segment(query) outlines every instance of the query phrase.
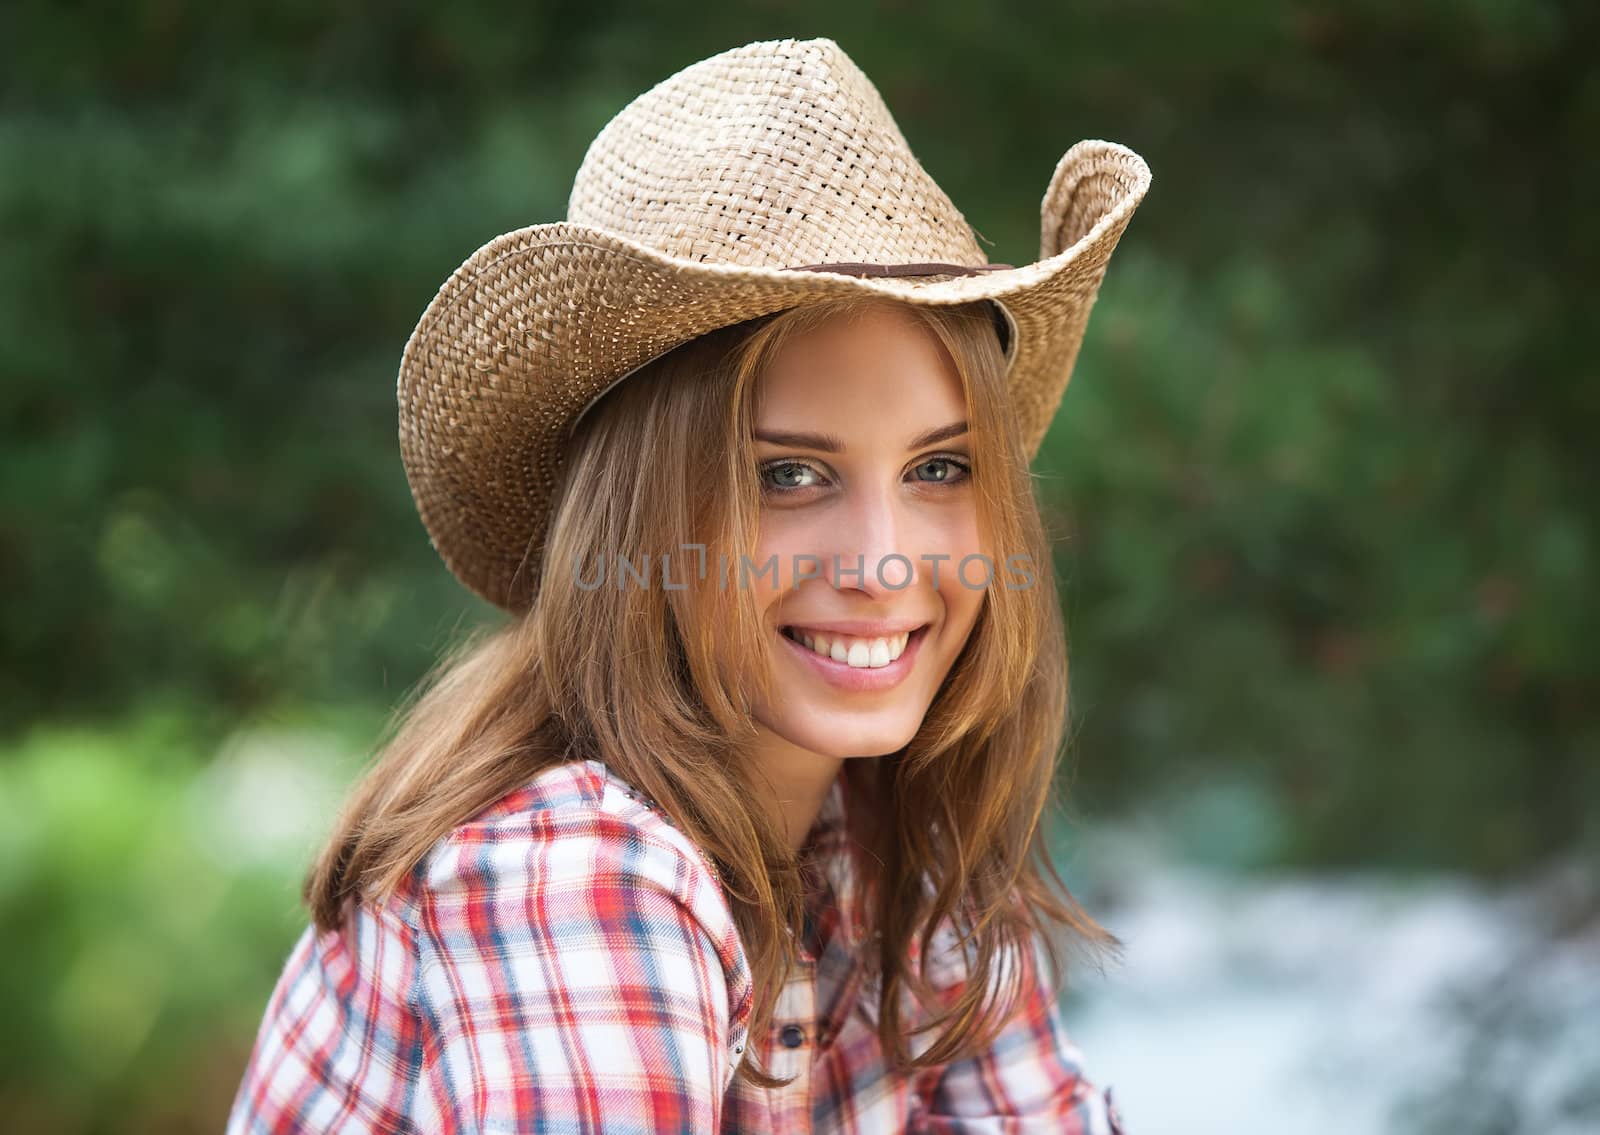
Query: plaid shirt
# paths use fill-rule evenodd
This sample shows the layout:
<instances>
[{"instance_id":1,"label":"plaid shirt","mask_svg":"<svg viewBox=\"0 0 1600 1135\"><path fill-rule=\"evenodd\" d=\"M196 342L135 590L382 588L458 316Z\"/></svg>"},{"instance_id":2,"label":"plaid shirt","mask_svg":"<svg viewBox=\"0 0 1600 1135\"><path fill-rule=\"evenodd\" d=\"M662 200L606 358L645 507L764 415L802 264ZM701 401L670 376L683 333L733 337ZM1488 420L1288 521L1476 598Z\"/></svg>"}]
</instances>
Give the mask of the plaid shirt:
<instances>
[{"instance_id":1,"label":"plaid shirt","mask_svg":"<svg viewBox=\"0 0 1600 1135\"><path fill-rule=\"evenodd\" d=\"M812 833L821 865L799 966L784 988L767 1036L749 1036L752 978L716 875L692 841L598 761L573 761L548 769L440 840L396 894L380 906L355 903L342 930L321 934L307 926L273 990L227 1124L228 1135L271 1132L652 1132L1029 1133L1121 1135L1114 1107L1082 1074L1080 1053L1063 1031L1055 1001L1034 977L1041 954L1027 968L1029 996L992 1047L980 1056L906 1076L889 1071L875 1033L878 983L860 962L860 920L842 819L842 780L836 782ZM790 1086L766 1091L733 1080L736 1066L750 1043ZM929 971L946 994L958 991L961 973L953 948L930 957ZM919 1023L915 1000L906 995L906 1021ZM912 1040L913 1052L933 1043L926 1033Z\"/></svg>"}]
</instances>

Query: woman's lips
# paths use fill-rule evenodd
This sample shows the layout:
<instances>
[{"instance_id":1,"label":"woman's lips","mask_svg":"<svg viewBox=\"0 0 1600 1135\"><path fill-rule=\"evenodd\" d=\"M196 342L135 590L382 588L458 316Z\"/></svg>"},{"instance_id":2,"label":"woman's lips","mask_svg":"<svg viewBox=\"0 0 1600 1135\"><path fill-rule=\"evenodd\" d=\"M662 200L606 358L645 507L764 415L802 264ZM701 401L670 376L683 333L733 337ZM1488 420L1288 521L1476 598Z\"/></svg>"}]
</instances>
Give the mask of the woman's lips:
<instances>
[{"instance_id":1,"label":"woman's lips","mask_svg":"<svg viewBox=\"0 0 1600 1135\"><path fill-rule=\"evenodd\" d=\"M852 692L865 692L885 690L897 686L910 672L929 627L925 625L911 634L901 655L881 668L855 667L822 655L784 634L781 629L776 632L784 647L795 654L821 678L841 691Z\"/></svg>"}]
</instances>

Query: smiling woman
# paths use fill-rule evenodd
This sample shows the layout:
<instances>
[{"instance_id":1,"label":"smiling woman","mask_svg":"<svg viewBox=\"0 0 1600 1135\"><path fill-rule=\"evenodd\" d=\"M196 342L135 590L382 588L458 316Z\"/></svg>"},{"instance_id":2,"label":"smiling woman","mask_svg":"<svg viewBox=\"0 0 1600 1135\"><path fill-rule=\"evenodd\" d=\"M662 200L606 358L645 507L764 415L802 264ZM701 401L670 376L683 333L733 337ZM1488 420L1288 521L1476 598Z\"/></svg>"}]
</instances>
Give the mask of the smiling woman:
<instances>
[{"instance_id":1,"label":"smiling woman","mask_svg":"<svg viewBox=\"0 0 1600 1135\"><path fill-rule=\"evenodd\" d=\"M453 571L518 617L464 642L417 693L377 763L354 789L304 887L312 917L272 993L229 1130L918 1131L1117 1132L1119 1122L1060 1023L1060 931L1091 951L1119 945L1074 899L1051 864L1041 823L1066 726L1065 639L1054 586L1015 586L966 565L1051 562L1027 463L1060 393L1104 257L1094 238L1114 195L1051 274L994 274L971 296L921 278L906 291L867 286L872 265L807 263L803 284L756 267L764 299L731 300L740 281L722 272L681 319L711 322L664 349L641 306L596 301L583 334L537 367L508 346L513 308L549 281L483 279L509 253L482 249L437 296L409 345L401 376L402 446L424 521ZM757 67L752 90L808 70L866 101L859 71L827 40L750 45L719 60ZM970 238L941 247L911 226L895 275L978 279ZM513 317L527 343L561 341L564 302ZM598 584L580 569L598 558L663 566ZM648 357L590 353L626 341ZM635 283L651 271L631 249Z\"/></svg>"}]
</instances>

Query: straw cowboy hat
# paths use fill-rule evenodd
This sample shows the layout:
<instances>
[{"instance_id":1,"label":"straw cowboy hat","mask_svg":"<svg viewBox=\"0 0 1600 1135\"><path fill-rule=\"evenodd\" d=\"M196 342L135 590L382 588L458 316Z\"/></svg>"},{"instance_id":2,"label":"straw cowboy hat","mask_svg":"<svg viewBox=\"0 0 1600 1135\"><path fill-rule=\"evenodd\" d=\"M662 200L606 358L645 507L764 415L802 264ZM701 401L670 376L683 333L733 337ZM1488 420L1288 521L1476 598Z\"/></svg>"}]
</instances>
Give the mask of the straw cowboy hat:
<instances>
[{"instance_id":1,"label":"straw cowboy hat","mask_svg":"<svg viewBox=\"0 0 1600 1135\"><path fill-rule=\"evenodd\" d=\"M545 529L560 477L564 445L580 415L611 386L684 342L718 328L824 297L871 292L926 305L992 300L1005 344L1009 388L1028 455L1034 457L1068 382L1110 255L1151 182L1147 164L1126 146L1081 140L1060 158L1042 200L1040 259L1024 266L989 265L966 219L917 161L875 86L832 39L818 39L753 42L693 63L631 101L593 139L576 175L565 220L524 227L489 240L451 275L425 310L405 347L397 383L400 449L410 488L431 541L452 572L473 592L509 612L525 611L536 593Z\"/></svg>"}]
</instances>

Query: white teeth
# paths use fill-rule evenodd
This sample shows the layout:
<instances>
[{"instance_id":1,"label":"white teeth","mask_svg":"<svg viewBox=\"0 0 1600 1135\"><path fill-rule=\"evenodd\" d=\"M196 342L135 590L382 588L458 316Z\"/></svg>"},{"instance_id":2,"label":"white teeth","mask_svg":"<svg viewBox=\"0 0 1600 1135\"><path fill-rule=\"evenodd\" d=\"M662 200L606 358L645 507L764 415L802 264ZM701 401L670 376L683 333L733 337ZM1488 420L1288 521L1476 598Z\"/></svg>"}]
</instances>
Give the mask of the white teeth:
<instances>
[{"instance_id":1,"label":"white teeth","mask_svg":"<svg viewBox=\"0 0 1600 1135\"><path fill-rule=\"evenodd\" d=\"M792 635L816 653L856 668L880 668L900 657L906 647L911 632L905 632L891 636L867 639L844 636L831 636L796 630Z\"/></svg>"}]
</instances>

